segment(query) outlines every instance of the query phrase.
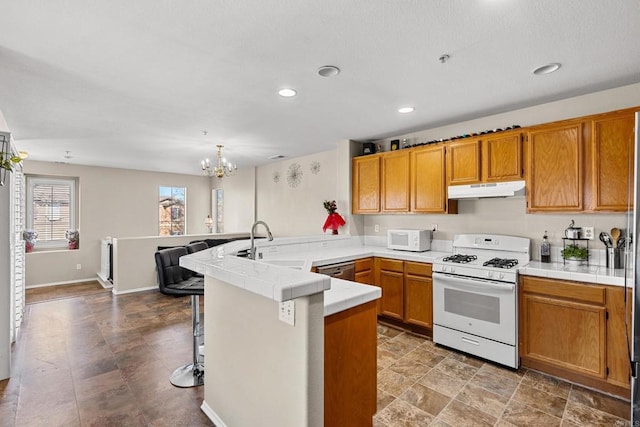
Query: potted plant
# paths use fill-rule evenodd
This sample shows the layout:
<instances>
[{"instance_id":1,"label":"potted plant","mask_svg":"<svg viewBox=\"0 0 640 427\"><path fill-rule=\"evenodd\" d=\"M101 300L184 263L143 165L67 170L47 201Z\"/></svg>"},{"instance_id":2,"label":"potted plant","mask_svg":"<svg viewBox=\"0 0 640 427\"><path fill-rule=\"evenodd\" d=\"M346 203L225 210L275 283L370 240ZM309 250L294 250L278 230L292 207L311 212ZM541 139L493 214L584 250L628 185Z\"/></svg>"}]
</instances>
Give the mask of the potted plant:
<instances>
[{"instance_id":1,"label":"potted plant","mask_svg":"<svg viewBox=\"0 0 640 427\"><path fill-rule=\"evenodd\" d=\"M588 259L589 253L587 248L580 246L576 244L569 244L561 251L561 255L563 259L571 263L580 264Z\"/></svg>"},{"instance_id":2,"label":"potted plant","mask_svg":"<svg viewBox=\"0 0 640 427\"><path fill-rule=\"evenodd\" d=\"M3 186L7 172L12 172L15 164L19 163L22 159L21 157L12 153L8 145L8 141L5 139L3 139L2 144L2 149L0 152L0 186Z\"/></svg>"}]
</instances>

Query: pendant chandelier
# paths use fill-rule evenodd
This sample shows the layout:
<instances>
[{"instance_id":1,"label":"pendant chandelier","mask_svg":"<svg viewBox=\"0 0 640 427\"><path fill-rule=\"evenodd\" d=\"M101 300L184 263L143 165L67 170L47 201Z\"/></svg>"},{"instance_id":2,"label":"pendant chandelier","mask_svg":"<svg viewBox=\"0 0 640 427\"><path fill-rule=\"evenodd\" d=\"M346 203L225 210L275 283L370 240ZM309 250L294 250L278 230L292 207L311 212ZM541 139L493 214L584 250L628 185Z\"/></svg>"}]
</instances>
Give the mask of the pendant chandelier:
<instances>
[{"instance_id":1,"label":"pendant chandelier","mask_svg":"<svg viewBox=\"0 0 640 427\"><path fill-rule=\"evenodd\" d=\"M215 165L211 164L208 158L201 161L201 167L204 174L210 176L210 177L215 176L218 178L222 178L226 176L232 176L237 170L237 165L229 162L222 156L222 151L223 145L217 145L217 152L216 156L217 160Z\"/></svg>"}]
</instances>

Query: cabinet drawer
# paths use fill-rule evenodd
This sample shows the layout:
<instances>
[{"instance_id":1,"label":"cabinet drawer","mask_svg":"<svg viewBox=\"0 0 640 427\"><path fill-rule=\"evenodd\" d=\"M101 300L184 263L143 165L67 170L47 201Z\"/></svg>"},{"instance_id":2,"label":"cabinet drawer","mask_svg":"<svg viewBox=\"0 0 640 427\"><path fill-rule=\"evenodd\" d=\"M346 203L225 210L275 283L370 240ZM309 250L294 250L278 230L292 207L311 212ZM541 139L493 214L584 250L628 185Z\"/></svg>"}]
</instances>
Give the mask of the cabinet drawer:
<instances>
[{"instance_id":1,"label":"cabinet drawer","mask_svg":"<svg viewBox=\"0 0 640 427\"><path fill-rule=\"evenodd\" d=\"M419 276L432 277L432 264L412 262L407 261L405 264L405 270L406 274Z\"/></svg>"},{"instance_id":2,"label":"cabinet drawer","mask_svg":"<svg viewBox=\"0 0 640 427\"><path fill-rule=\"evenodd\" d=\"M402 261L380 258L379 261L380 270L392 271L396 272L403 273L403 266L404 262Z\"/></svg>"},{"instance_id":3,"label":"cabinet drawer","mask_svg":"<svg viewBox=\"0 0 640 427\"><path fill-rule=\"evenodd\" d=\"M543 279L539 278L522 277L522 290L526 293L534 293L551 296L592 303L600 305L605 305L605 300L606 288L602 286L597 286L578 284L563 281Z\"/></svg>"},{"instance_id":4,"label":"cabinet drawer","mask_svg":"<svg viewBox=\"0 0 640 427\"><path fill-rule=\"evenodd\" d=\"M355 273L362 272L367 270L371 270L373 267L373 258L365 258L361 259L355 260Z\"/></svg>"}]
</instances>

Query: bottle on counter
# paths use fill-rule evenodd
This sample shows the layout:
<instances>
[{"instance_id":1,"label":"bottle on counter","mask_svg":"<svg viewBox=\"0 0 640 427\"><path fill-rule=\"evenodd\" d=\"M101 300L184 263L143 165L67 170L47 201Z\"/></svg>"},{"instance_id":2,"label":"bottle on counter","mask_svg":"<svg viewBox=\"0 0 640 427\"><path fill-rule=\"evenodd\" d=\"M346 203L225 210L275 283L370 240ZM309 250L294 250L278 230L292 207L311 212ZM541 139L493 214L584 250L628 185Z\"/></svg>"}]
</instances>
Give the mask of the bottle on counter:
<instances>
[{"instance_id":1,"label":"bottle on counter","mask_svg":"<svg viewBox=\"0 0 640 427\"><path fill-rule=\"evenodd\" d=\"M541 258L541 262L545 263L549 263L550 261L550 245L548 241L547 231L546 232L546 229L543 237L543 241L540 248Z\"/></svg>"}]
</instances>

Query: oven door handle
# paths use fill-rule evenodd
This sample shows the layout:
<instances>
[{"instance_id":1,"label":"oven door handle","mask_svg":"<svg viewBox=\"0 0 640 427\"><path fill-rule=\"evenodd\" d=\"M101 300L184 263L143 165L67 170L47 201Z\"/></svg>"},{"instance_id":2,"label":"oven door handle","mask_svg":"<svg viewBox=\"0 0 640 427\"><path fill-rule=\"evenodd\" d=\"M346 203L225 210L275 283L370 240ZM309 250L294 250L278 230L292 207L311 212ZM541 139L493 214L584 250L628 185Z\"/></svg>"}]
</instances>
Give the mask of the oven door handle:
<instances>
[{"instance_id":1,"label":"oven door handle","mask_svg":"<svg viewBox=\"0 0 640 427\"><path fill-rule=\"evenodd\" d=\"M490 289L511 292L515 289L515 285L507 283L501 284L480 279L472 279L459 276L455 276L455 277L435 272L433 272L433 277L439 281L441 281L453 287L457 286L474 288L477 289Z\"/></svg>"}]
</instances>

